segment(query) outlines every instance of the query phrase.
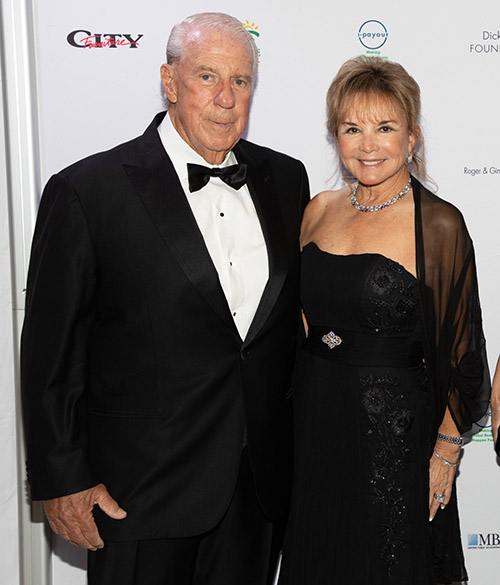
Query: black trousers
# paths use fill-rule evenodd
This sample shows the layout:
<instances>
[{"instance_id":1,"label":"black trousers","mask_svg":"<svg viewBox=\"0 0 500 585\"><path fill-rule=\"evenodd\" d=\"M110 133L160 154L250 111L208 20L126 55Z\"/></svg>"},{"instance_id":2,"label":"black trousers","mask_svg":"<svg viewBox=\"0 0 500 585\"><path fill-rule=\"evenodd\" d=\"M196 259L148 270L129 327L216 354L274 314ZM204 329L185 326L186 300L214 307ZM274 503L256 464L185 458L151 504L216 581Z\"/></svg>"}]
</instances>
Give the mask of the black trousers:
<instances>
[{"instance_id":1,"label":"black trousers","mask_svg":"<svg viewBox=\"0 0 500 585\"><path fill-rule=\"evenodd\" d=\"M264 517L257 499L246 447L242 452L242 458L236 488L229 508L220 523L207 533L195 537L125 542L107 541L104 548L88 554L88 585L273 585L284 529L284 523L273 524Z\"/></svg>"}]
</instances>

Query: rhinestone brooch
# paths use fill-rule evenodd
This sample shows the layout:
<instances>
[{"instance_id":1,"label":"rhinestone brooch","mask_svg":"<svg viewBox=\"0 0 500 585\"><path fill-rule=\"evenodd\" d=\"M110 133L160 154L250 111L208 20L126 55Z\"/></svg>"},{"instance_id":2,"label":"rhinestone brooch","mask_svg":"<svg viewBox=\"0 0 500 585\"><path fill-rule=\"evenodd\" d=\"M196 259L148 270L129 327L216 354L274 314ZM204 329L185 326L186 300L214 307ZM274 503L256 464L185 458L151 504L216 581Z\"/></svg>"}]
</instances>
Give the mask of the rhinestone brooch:
<instances>
[{"instance_id":1,"label":"rhinestone brooch","mask_svg":"<svg viewBox=\"0 0 500 585\"><path fill-rule=\"evenodd\" d=\"M322 337L322 342L326 344L329 348L329 349L333 349L334 348L342 343L342 339L332 331L329 332Z\"/></svg>"}]
</instances>

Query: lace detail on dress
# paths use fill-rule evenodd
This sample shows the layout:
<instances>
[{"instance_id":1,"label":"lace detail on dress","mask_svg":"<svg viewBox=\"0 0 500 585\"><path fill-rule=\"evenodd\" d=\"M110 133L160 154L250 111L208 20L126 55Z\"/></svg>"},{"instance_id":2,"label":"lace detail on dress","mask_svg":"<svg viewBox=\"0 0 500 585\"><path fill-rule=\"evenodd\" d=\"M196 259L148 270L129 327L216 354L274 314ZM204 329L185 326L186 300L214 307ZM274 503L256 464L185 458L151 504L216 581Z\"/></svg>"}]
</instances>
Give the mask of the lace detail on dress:
<instances>
[{"instance_id":1,"label":"lace detail on dress","mask_svg":"<svg viewBox=\"0 0 500 585\"><path fill-rule=\"evenodd\" d=\"M401 404L405 399L399 388L399 382L397 378L386 376L375 378L371 375L360 380L361 388L361 405L367 416L368 423L367 427L368 443L367 447L376 446L377 452L371 453L371 468L368 473L370 498L374 503L383 508L383 512L380 525L380 536L382 544L379 557L386 563L388 576L390 577L394 566L398 563L399 554L405 547L408 517L400 487L401 482L398 476L405 471L408 461L412 456L412 450L405 439L413 423L414 415Z\"/></svg>"},{"instance_id":2,"label":"lace detail on dress","mask_svg":"<svg viewBox=\"0 0 500 585\"><path fill-rule=\"evenodd\" d=\"M406 270L395 261L385 258L383 263L374 271L368 282L368 286L373 294L369 296L369 300L376 308L372 316L368 317L369 323L374 327L376 332L387 331L394 331L399 332L401 323L409 319L414 315L418 302L416 280L405 277Z\"/></svg>"}]
</instances>

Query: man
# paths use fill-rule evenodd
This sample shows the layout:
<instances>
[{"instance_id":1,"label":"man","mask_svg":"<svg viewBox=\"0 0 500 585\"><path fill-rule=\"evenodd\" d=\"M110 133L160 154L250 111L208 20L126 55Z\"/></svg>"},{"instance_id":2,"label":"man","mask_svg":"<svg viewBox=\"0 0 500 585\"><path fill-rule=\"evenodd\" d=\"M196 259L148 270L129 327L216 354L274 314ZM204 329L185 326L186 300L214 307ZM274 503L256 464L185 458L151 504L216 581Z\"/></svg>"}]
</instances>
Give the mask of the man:
<instances>
[{"instance_id":1,"label":"man","mask_svg":"<svg viewBox=\"0 0 500 585\"><path fill-rule=\"evenodd\" d=\"M306 173L301 162L240 139L246 126L257 61L253 39L237 20L221 13L194 14L172 30L161 75L169 112L158 115L142 137L74 164L51 178L42 197L33 244L22 345L22 386L32 499L45 500L45 511L54 532L89 551L89 582L93 585L262 585L272 582L280 540L274 524L286 515L290 486L290 378L298 321L299 231L301 215L309 196Z\"/></svg>"}]
</instances>

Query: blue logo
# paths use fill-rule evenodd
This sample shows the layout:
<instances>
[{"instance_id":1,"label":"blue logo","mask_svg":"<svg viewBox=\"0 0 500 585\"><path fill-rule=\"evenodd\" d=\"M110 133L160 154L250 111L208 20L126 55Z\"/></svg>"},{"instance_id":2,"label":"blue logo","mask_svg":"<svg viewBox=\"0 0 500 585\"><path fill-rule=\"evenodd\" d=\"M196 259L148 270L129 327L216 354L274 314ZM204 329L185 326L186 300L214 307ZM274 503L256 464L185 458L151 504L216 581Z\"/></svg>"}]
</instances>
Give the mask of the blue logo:
<instances>
[{"instance_id":1,"label":"blue logo","mask_svg":"<svg viewBox=\"0 0 500 585\"><path fill-rule=\"evenodd\" d=\"M378 49L386 43L388 36L388 32L384 24L377 20L368 20L362 24L358 32L358 36L359 40L364 47L370 50Z\"/></svg>"},{"instance_id":2,"label":"blue logo","mask_svg":"<svg viewBox=\"0 0 500 585\"><path fill-rule=\"evenodd\" d=\"M474 546L479 546L479 535L477 534L469 534L468 537L468 545L469 547Z\"/></svg>"},{"instance_id":3,"label":"blue logo","mask_svg":"<svg viewBox=\"0 0 500 585\"><path fill-rule=\"evenodd\" d=\"M468 534L467 541L468 539L468 548L485 549L500 549L500 534L496 533L491 533L485 534L479 533L477 534Z\"/></svg>"}]
</instances>

